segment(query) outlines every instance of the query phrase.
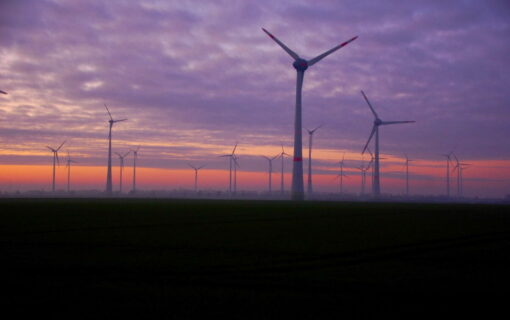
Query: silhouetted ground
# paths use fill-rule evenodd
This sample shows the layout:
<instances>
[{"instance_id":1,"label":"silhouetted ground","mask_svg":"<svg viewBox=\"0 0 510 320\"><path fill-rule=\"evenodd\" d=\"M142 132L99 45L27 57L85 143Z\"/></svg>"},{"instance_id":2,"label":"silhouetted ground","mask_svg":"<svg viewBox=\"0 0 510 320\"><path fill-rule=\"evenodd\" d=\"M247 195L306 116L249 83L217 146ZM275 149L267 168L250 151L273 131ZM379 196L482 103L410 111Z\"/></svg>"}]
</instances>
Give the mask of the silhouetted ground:
<instances>
[{"instance_id":1,"label":"silhouetted ground","mask_svg":"<svg viewBox=\"0 0 510 320\"><path fill-rule=\"evenodd\" d=\"M510 206L492 205L293 202L102 199L26 199L6 200L1 200L0 227L2 312L16 312L17 317L30 314L67 318L117 318L125 316L159 318L231 317L245 319L278 318L354 318L391 316L405 319L471 316L489 318L506 309L510 280Z\"/></svg>"}]
</instances>

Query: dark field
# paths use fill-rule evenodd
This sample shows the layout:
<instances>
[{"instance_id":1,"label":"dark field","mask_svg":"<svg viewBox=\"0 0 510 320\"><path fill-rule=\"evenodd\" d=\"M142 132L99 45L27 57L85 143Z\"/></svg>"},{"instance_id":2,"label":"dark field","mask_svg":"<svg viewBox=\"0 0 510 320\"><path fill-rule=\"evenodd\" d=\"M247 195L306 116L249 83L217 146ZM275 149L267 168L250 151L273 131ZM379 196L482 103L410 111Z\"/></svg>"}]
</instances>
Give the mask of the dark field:
<instances>
[{"instance_id":1,"label":"dark field","mask_svg":"<svg viewBox=\"0 0 510 320\"><path fill-rule=\"evenodd\" d=\"M510 206L492 205L421 204L230 201L124 200L46 200L39 199L7 200L1 200L0 227L2 312L15 311L19 317L25 314L52 315L68 318L143 317L179 318L228 316L242 319L279 318L335 318L378 317L385 315L409 319L468 316L494 317L498 311L506 311L510 281Z\"/></svg>"}]
</instances>

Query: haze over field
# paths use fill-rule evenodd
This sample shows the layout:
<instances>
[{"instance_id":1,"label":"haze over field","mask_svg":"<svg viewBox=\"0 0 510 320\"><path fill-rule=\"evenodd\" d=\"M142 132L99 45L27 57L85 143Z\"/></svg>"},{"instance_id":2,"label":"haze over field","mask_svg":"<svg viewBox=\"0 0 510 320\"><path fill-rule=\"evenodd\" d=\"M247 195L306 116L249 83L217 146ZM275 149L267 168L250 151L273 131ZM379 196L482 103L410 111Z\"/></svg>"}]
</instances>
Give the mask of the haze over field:
<instances>
[{"instance_id":1,"label":"haze over field","mask_svg":"<svg viewBox=\"0 0 510 320\"><path fill-rule=\"evenodd\" d=\"M510 117L510 3L506 1L365 1L106 1L0 1L0 89L9 93L0 97L0 190L42 188L49 190L51 183L51 154L45 146L57 146L66 139L62 158L68 150L77 162L73 167L74 189L105 189L108 119L103 103L108 105L114 117L129 119L115 126L113 133L113 151L123 153L141 144L137 173L138 189L194 188L194 172L187 164L207 165L200 173L200 188L228 189L228 161L217 156L230 152L237 141L241 168L238 172L238 190L265 190L267 185L267 161L260 156L273 156L281 152L281 144L292 154L295 81L292 60L261 31L263 26L307 59L355 36L360 36L347 47L326 58L307 72L303 90L303 126L310 128L325 123L314 137L314 191L338 191L338 163L345 152L345 192L360 192L361 151L371 130L373 117L359 91L364 89L382 119L418 121L407 126L388 126L381 130L381 188L383 193L402 194L405 190L405 152L413 161L410 167L412 194L444 194L445 158L441 155L454 150L460 161L472 164L464 172L464 194L468 196L501 197L510 193L510 127L507 122ZM130 186L132 157L126 158L124 184ZM65 185L65 166L57 168L57 182L62 190ZM279 187L279 160L274 164L273 187ZM291 160L286 160L286 189L290 186ZM114 158L114 189L118 188L118 159Z\"/></svg>"}]
</instances>

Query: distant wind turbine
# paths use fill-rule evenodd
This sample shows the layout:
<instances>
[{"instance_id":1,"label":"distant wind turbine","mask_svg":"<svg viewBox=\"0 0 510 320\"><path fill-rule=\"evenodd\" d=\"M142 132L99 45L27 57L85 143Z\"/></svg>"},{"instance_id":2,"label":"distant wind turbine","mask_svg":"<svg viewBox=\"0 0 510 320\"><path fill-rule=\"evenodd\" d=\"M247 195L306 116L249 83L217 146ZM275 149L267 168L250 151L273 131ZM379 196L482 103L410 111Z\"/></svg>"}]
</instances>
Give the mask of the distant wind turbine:
<instances>
[{"instance_id":1,"label":"distant wind turbine","mask_svg":"<svg viewBox=\"0 0 510 320\"><path fill-rule=\"evenodd\" d=\"M123 180L124 160L127 155L131 152L131 150L123 154L121 154L117 152L115 152L119 158L120 163L119 167L120 171L119 180L119 193L122 193L123 181Z\"/></svg>"},{"instance_id":2,"label":"distant wind turbine","mask_svg":"<svg viewBox=\"0 0 510 320\"><path fill-rule=\"evenodd\" d=\"M130 191L134 194L136 191L136 168L137 164L138 152L140 148L140 146L139 146L135 149L130 151L134 152L133 153L133 180L132 191Z\"/></svg>"},{"instance_id":3,"label":"distant wind turbine","mask_svg":"<svg viewBox=\"0 0 510 320\"><path fill-rule=\"evenodd\" d=\"M450 195L450 162L452 162L451 157L453 153L453 151L447 154L443 154L444 157L446 157L446 186L447 196L449 199Z\"/></svg>"},{"instance_id":4,"label":"distant wind turbine","mask_svg":"<svg viewBox=\"0 0 510 320\"><path fill-rule=\"evenodd\" d=\"M280 146L282 147L282 151L279 155L279 156L281 159L281 193L283 196L284 192L284 157L287 156L291 156L285 152L284 149L283 144Z\"/></svg>"},{"instance_id":5,"label":"distant wind turbine","mask_svg":"<svg viewBox=\"0 0 510 320\"><path fill-rule=\"evenodd\" d=\"M70 190L71 172L71 163L76 163L77 161L71 159L68 151L67 154L66 166L68 170L67 183L67 191L69 194Z\"/></svg>"},{"instance_id":6,"label":"distant wind turbine","mask_svg":"<svg viewBox=\"0 0 510 320\"><path fill-rule=\"evenodd\" d=\"M413 123L416 121L382 121L377 114L363 91L361 91L362 94L370 109L374 116L374 121L371 133L367 142L363 150L363 154L375 133L375 151L374 174L374 179L372 187L373 191L373 195L377 197L380 195L380 185L379 156L379 126L384 125L400 124L409 123Z\"/></svg>"},{"instance_id":7,"label":"distant wind turbine","mask_svg":"<svg viewBox=\"0 0 510 320\"><path fill-rule=\"evenodd\" d=\"M455 157L456 164L452 170L453 171L457 170L457 193L458 197L462 197L463 195L463 178L462 176L463 170L467 168L470 164L466 163L461 163L455 154L453 154L454 159Z\"/></svg>"},{"instance_id":8,"label":"distant wind turbine","mask_svg":"<svg viewBox=\"0 0 510 320\"><path fill-rule=\"evenodd\" d=\"M237 169L240 168L239 162L238 164L239 157L234 154L232 158L234 165L233 183L233 189L234 195L237 191Z\"/></svg>"},{"instance_id":9,"label":"distant wind turbine","mask_svg":"<svg viewBox=\"0 0 510 320\"><path fill-rule=\"evenodd\" d=\"M106 104L105 103L105 107L107 111L110 118L109 123L109 132L108 139L109 143L108 154L108 161L107 174L106 193L111 194L113 190L112 185L112 158L111 160L112 152L112 128L115 123L127 120L127 119L114 120Z\"/></svg>"},{"instance_id":10,"label":"distant wind turbine","mask_svg":"<svg viewBox=\"0 0 510 320\"><path fill-rule=\"evenodd\" d=\"M232 153L224 155L219 156L222 157L228 157L229 159L229 193L232 193L232 167L235 156L235 152L238 143L236 143L232 151Z\"/></svg>"},{"instance_id":11,"label":"distant wind turbine","mask_svg":"<svg viewBox=\"0 0 510 320\"><path fill-rule=\"evenodd\" d=\"M64 141L58 148L54 148L47 146L47 147L53 154L53 164L52 183L52 191L54 194L55 190L55 186L56 170L56 166L57 162L59 165L60 163L58 155L58 152L65 143L67 141Z\"/></svg>"},{"instance_id":12,"label":"distant wind turbine","mask_svg":"<svg viewBox=\"0 0 510 320\"><path fill-rule=\"evenodd\" d=\"M297 72L296 95L294 135L293 175L291 197L294 200L304 200L303 172L302 153L302 98L302 90L304 74L308 67L313 65L332 53L343 47L358 38L357 36L350 39L310 60L306 60L302 58L265 29L261 29L284 50L288 54L294 59L293 66Z\"/></svg>"},{"instance_id":13,"label":"distant wind turbine","mask_svg":"<svg viewBox=\"0 0 510 320\"><path fill-rule=\"evenodd\" d=\"M273 193L272 192L272 161L278 157L280 155L277 155L271 158L266 156L262 156L267 160L268 160L268 165L269 163L268 170L268 186L269 194Z\"/></svg>"},{"instance_id":14,"label":"distant wind turbine","mask_svg":"<svg viewBox=\"0 0 510 320\"><path fill-rule=\"evenodd\" d=\"M312 184L312 150L313 136L314 132L323 126L322 124L312 130L306 129L309 135L309 144L308 165L308 181L307 190L308 196L311 196L313 191Z\"/></svg>"},{"instance_id":15,"label":"distant wind turbine","mask_svg":"<svg viewBox=\"0 0 510 320\"><path fill-rule=\"evenodd\" d=\"M191 164L188 164L190 167L194 169L195 173L194 185L195 193L198 192L198 171L205 166L206 165L204 165L197 167Z\"/></svg>"},{"instance_id":16,"label":"distant wind turbine","mask_svg":"<svg viewBox=\"0 0 510 320\"><path fill-rule=\"evenodd\" d=\"M343 160L339 161L340 168L340 172L338 176L340 180L340 194L343 194L343 177L346 176L343 171L344 164L345 154L343 154L342 159Z\"/></svg>"},{"instance_id":17,"label":"distant wind turbine","mask_svg":"<svg viewBox=\"0 0 510 320\"><path fill-rule=\"evenodd\" d=\"M407 154L403 154L405 155L406 163L405 161L406 169L406 196L409 196L409 162L413 161L411 158L410 160Z\"/></svg>"}]
</instances>

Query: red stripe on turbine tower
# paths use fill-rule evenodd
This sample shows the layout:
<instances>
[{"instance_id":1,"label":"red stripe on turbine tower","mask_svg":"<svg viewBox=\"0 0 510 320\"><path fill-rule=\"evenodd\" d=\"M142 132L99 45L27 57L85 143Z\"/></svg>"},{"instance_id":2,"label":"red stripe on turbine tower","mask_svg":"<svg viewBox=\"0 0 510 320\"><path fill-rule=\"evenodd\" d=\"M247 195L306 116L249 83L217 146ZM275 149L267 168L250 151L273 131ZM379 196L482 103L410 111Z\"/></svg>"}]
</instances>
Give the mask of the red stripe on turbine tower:
<instances>
[{"instance_id":1,"label":"red stripe on turbine tower","mask_svg":"<svg viewBox=\"0 0 510 320\"><path fill-rule=\"evenodd\" d=\"M302 157L295 157L294 156L293 161L297 162L295 161L302 161Z\"/></svg>"}]
</instances>

